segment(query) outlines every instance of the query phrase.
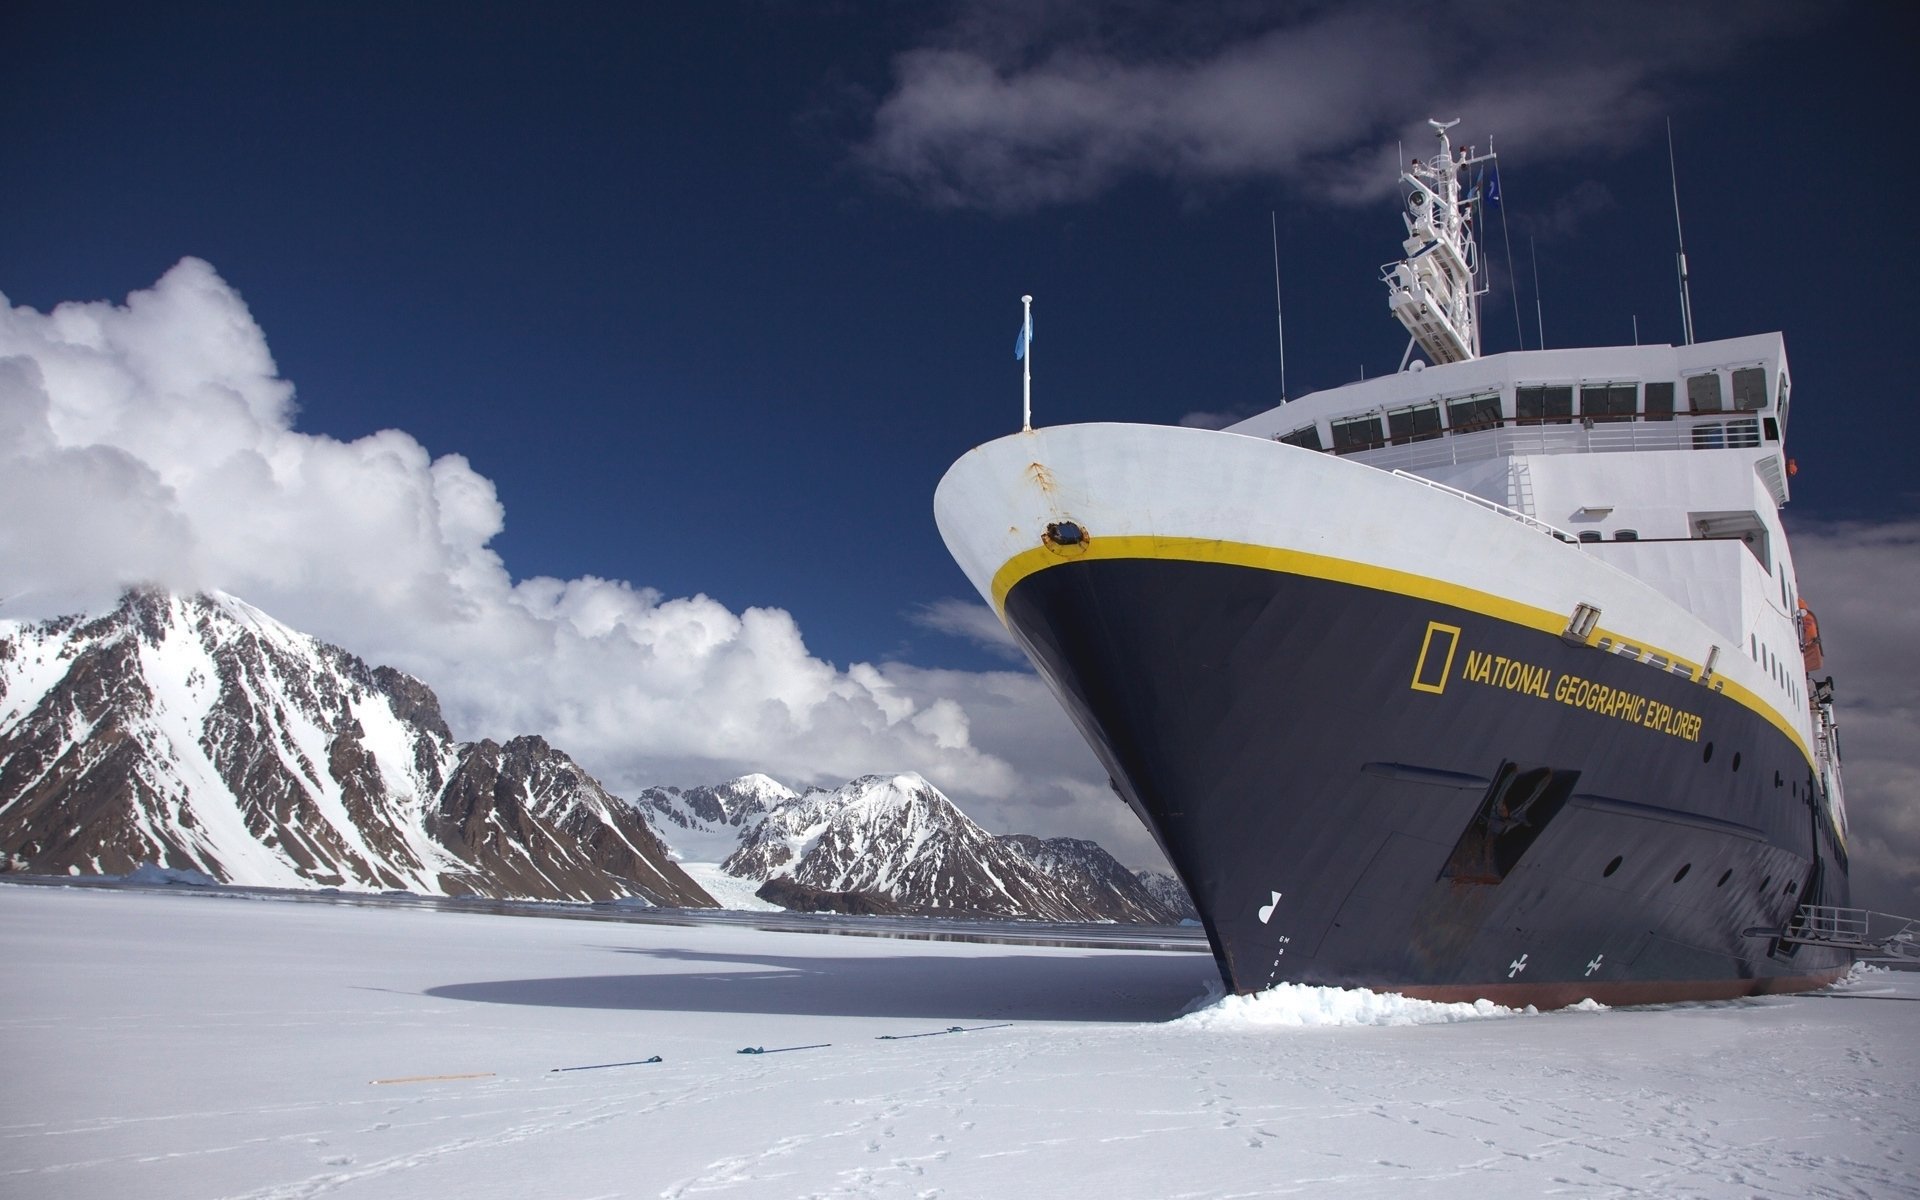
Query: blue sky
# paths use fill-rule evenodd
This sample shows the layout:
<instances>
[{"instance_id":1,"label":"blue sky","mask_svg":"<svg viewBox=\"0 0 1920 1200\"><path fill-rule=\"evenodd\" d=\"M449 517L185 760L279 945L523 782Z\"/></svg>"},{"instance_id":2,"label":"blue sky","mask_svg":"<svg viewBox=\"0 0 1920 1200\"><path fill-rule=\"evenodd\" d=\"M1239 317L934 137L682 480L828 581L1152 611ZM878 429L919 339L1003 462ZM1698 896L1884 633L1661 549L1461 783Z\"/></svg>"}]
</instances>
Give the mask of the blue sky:
<instances>
[{"instance_id":1,"label":"blue sky","mask_svg":"<svg viewBox=\"0 0 1920 1200\"><path fill-rule=\"evenodd\" d=\"M812 657L978 673L1009 665L990 649L928 627L924 606L972 595L932 527L930 492L955 456L1018 425L1020 294L1036 296L1035 420L1177 421L1190 412L1250 413L1278 400L1268 213L1278 212L1292 393L1393 369L1405 339L1387 313L1376 269L1398 252L1392 149L1431 116L1461 116L1470 141L1495 140L1522 274L1533 239L1549 345L1658 340L1679 338L1664 119L1673 120L1700 338L1782 329L1795 372L1793 522L1911 521L1920 502L1903 428L1912 287L1902 270L1917 182L1911 135L1919 23L1909 5L1624 5L1543 20L1526 4L1476 3L1405 12L1400 6L1051 4L115 5L27 0L0 14L0 289L16 307L123 298L195 255L243 297L298 405L297 430L346 442L394 427L492 481L506 518L489 544L512 579L592 577L790 613ZM1509 295L1499 290L1485 318L1489 351L1516 345ZM1522 279L1525 344L1536 345L1532 281Z\"/></svg>"}]
</instances>

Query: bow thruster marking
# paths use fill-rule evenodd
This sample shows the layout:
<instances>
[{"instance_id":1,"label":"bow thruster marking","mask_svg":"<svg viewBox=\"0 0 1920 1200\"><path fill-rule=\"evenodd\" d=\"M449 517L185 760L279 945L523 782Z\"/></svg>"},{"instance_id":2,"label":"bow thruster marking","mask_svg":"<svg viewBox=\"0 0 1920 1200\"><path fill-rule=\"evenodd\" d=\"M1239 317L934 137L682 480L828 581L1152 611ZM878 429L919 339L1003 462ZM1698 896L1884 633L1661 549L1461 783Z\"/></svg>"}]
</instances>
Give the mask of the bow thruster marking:
<instances>
[{"instance_id":1,"label":"bow thruster marking","mask_svg":"<svg viewBox=\"0 0 1920 1200\"><path fill-rule=\"evenodd\" d=\"M1509 978L1512 979L1525 970L1528 964L1528 954L1524 953L1509 965Z\"/></svg>"}]
</instances>

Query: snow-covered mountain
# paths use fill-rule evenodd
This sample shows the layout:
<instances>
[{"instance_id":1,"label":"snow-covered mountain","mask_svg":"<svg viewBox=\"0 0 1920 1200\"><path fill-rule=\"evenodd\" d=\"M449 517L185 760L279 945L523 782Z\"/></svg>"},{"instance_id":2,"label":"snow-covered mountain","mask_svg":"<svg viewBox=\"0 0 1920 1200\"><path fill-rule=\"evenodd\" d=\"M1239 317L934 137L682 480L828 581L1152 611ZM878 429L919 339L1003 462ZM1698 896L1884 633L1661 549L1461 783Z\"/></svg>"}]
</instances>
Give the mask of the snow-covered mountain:
<instances>
[{"instance_id":1,"label":"snow-covered mountain","mask_svg":"<svg viewBox=\"0 0 1920 1200\"><path fill-rule=\"evenodd\" d=\"M1149 870L1139 870L1134 873L1141 886L1169 911L1176 914L1180 920L1198 921L1198 914L1188 892L1178 878L1169 872Z\"/></svg>"},{"instance_id":2,"label":"snow-covered mountain","mask_svg":"<svg viewBox=\"0 0 1920 1200\"><path fill-rule=\"evenodd\" d=\"M746 832L737 850L722 864L727 874L764 882L760 896L787 907L875 913L897 912L1058 920L1111 920L1174 923L1180 917L1143 888L1136 878L1095 843L1073 839L1044 840L1024 835L994 836L976 824L922 777L910 774L861 777L833 791L815 790L779 803Z\"/></svg>"},{"instance_id":3,"label":"snow-covered mountain","mask_svg":"<svg viewBox=\"0 0 1920 1200\"><path fill-rule=\"evenodd\" d=\"M737 851L743 838L773 809L798 798L795 792L763 774L752 774L718 785L688 788L660 787L644 789L633 802L668 845L672 856L678 861L719 863Z\"/></svg>"},{"instance_id":4,"label":"snow-covered mountain","mask_svg":"<svg viewBox=\"0 0 1920 1200\"><path fill-rule=\"evenodd\" d=\"M196 869L225 882L284 887L328 886L542 899L608 899L635 896L666 905L710 907L714 902L675 865L641 816L540 737L457 744L426 684L296 632L232 596L133 590L109 613L35 623L0 621L0 861L15 868L54 873L119 874L146 862Z\"/></svg>"}]
</instances>

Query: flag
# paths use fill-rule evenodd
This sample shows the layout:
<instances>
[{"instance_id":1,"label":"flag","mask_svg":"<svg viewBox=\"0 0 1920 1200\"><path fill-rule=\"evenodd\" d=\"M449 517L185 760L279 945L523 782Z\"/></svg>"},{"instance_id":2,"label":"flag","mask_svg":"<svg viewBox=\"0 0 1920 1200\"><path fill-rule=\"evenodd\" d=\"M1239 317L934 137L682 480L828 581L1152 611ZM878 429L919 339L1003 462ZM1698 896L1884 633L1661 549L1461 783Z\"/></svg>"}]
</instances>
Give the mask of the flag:
<instances>
[{"instance_id":1,"label":"flag","mask_svg":"<svg viewBox=\"0 0 1920 1200\"><path fill-rule=\"evenodd\" d=\"M1499 207L1501 203L1501 193L1497 163L1492 166L1485 194L1485 203L1492 207Z\"/></svg>"},{"instance_id":2,"label":"flag","mask_svg":"<svg viewBox=\"0 0 1920 1200\"><path fill-rule=\"evenodd\" d=\"M1028 349L1032 340L1033 330L1030 309L1026 315L1022 328L1016 342L1016 360L1025 358Z\"/></svg>"}]
</instances>

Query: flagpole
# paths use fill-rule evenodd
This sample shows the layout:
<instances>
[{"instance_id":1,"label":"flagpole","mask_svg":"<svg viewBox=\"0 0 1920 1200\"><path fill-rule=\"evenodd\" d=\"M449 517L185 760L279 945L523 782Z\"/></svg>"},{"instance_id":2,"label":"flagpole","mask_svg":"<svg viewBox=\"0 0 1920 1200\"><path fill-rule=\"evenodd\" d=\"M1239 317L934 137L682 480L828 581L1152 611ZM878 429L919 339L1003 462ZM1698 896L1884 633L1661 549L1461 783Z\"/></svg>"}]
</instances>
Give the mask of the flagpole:
<instances>
[{"instance_id":1,"label":"flagpole","mask_svg":"<svg viewBox=\"0 0 1920 1200\"><path fill-rule=\"evenodd\" d=\"M1024 367L1023 374L1023 432L1031 432L1031 364L1032 348L1031 325L1031 295L1023 295L1023 328L1024 350L1022 357Z\"/></svg>"}]
</instances>

